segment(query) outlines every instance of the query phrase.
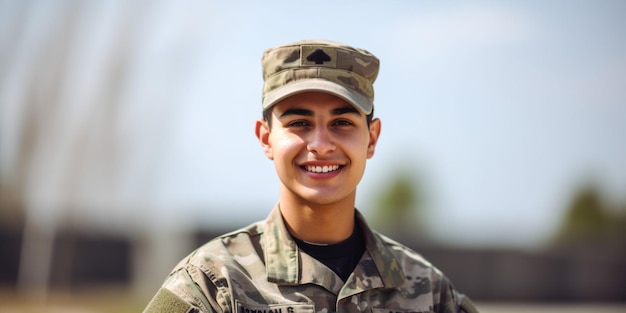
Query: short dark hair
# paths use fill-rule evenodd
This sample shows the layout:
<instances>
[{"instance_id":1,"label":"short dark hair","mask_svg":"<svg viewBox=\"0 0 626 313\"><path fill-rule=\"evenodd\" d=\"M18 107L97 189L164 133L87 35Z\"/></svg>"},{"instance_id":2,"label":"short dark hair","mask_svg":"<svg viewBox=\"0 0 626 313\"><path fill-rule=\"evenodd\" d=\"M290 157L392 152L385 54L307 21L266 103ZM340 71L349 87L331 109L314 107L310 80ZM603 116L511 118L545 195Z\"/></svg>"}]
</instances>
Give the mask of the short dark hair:
<instances>
[{"instance_id":1,"label":"short dark hair","mask_svg":"<svg viewBox=\"0 0 626 313\"><path fill-rule=\"evenodd\" d=\"M268 109L263 111L262 114L263 120L267 122L269 127L270 127L270 130L272 125L271 123L271 115L273 106ZM368 127L369 127L372 120L373 120L374 114L374 108L372 108L372 112L369 113L371 114L366 115L366 120Z\"/></svg>"}]
</instances>

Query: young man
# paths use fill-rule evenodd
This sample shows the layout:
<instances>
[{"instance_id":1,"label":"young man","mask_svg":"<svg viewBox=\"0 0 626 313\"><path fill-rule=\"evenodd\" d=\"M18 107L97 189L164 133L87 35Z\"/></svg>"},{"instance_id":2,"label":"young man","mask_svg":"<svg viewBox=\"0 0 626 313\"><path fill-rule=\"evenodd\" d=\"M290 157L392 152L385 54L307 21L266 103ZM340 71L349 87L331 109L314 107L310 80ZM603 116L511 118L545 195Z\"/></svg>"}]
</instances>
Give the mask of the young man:
<instances>
[{"instance_id":1,"label":"young man","mask_svg":"<svg viewBox=\"0 0 626 313\"><path fill-rule=\"evenodd\" d=\"M266 156L273 161L280 181L279 201L266 220L212 240L192 253L177 265L144 312L304 313L357 312L391 313L402 312L477 312L469 299L456 291L446 277L414 251L373 231L355 208L356 188L363 175L367 159L373 157L381 129L381 121L373 117L373 84L378 74L379 60L367 51L328 41L301 41L267 50L262 57L264 83L263 98L263 118L256 122L255 132Z\"/></svg>"}]
</instances>

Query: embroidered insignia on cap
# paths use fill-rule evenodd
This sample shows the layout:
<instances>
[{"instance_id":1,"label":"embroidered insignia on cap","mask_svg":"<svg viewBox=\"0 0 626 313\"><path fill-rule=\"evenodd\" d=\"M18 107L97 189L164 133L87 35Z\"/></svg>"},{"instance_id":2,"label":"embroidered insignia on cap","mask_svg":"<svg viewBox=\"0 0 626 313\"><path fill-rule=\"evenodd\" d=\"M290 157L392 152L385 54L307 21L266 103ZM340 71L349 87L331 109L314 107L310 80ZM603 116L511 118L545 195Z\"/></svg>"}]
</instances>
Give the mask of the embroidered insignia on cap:
<instances>
[{"instance_id":1,"label":"embroidered insignia on cap","mask_svg":"<svg viewBox=\"0 0 626 313\"><path fill-rule=\"evenodd\" d=\"M307 56L307 60L310 61L315 62L315 64L322 64L325 62L331 61L331 57L327 54L321 49L317 49L312 53Z\"/></svg>"},{"instance_id":2,"label":"embroidered insignia on cap","mask_svg":"<svg viewBox=\"0 0 626 313\"><path fill-rule=\"evenodd\" d=\"M336 67L337 63L337 51L334 47L330 47L317 45L301 45L301 65L304 66L328 67L332 68Z\"/></svg>"}]
</instances>

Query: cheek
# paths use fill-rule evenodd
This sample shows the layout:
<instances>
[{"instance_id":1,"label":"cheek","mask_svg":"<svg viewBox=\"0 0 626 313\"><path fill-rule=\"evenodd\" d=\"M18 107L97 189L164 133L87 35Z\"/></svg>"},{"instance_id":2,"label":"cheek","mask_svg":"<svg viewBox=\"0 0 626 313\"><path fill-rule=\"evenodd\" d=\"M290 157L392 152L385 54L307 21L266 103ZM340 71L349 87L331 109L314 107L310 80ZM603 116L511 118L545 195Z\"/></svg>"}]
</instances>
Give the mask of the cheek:
<instances>
[{"instance_id":1,"label":"cheek","mask_svg":"<svg viewBox=\"0 0 626 313\"><path fill-rule=\"evenodd\" d=\"M293 155L298 153L304 143L302 139L297 136L289 135L291 136L285 135L281 136L276 136L272 141L272 145L275 157L279 157L283 156L284 157Z\"/></svg>"},{"instance_id":2,"label":"cheek","mask_svg":"<svg viewBox=\"0 0 626 313\"><path fill-rule=\"evenodd\" d=\"M360 157L369 158L370 156L370 149L371 151L368 138L360 137L358 139L354 140L352 145L351 146L351 150L354 151L359 154Z\"/></svg>"}]
</instances>

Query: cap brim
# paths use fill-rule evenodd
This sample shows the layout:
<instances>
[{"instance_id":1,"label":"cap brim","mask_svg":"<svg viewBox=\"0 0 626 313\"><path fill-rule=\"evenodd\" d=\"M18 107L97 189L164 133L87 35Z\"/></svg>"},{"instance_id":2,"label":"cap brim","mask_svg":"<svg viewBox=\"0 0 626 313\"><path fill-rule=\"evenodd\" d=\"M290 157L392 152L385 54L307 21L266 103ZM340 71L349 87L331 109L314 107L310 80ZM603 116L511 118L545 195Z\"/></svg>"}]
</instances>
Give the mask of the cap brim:
<instances>
[{"instance_id":1,"label":"cap brim","mask_svg":"<svg viewBox=\"0 0 626 313\"><path fill-rule=\"evenodd\" d=\"M266 110L278 102L290 96L301 93L314 91L328 93L336 96L344 100L353 106L362 113L366 115L372 112L373 105L372 101L360 93L330 81L321 79L307 79L305 80L292 82L276 89L266 94L263 100L263 110Z\"/></svg>"}]
</instances>

